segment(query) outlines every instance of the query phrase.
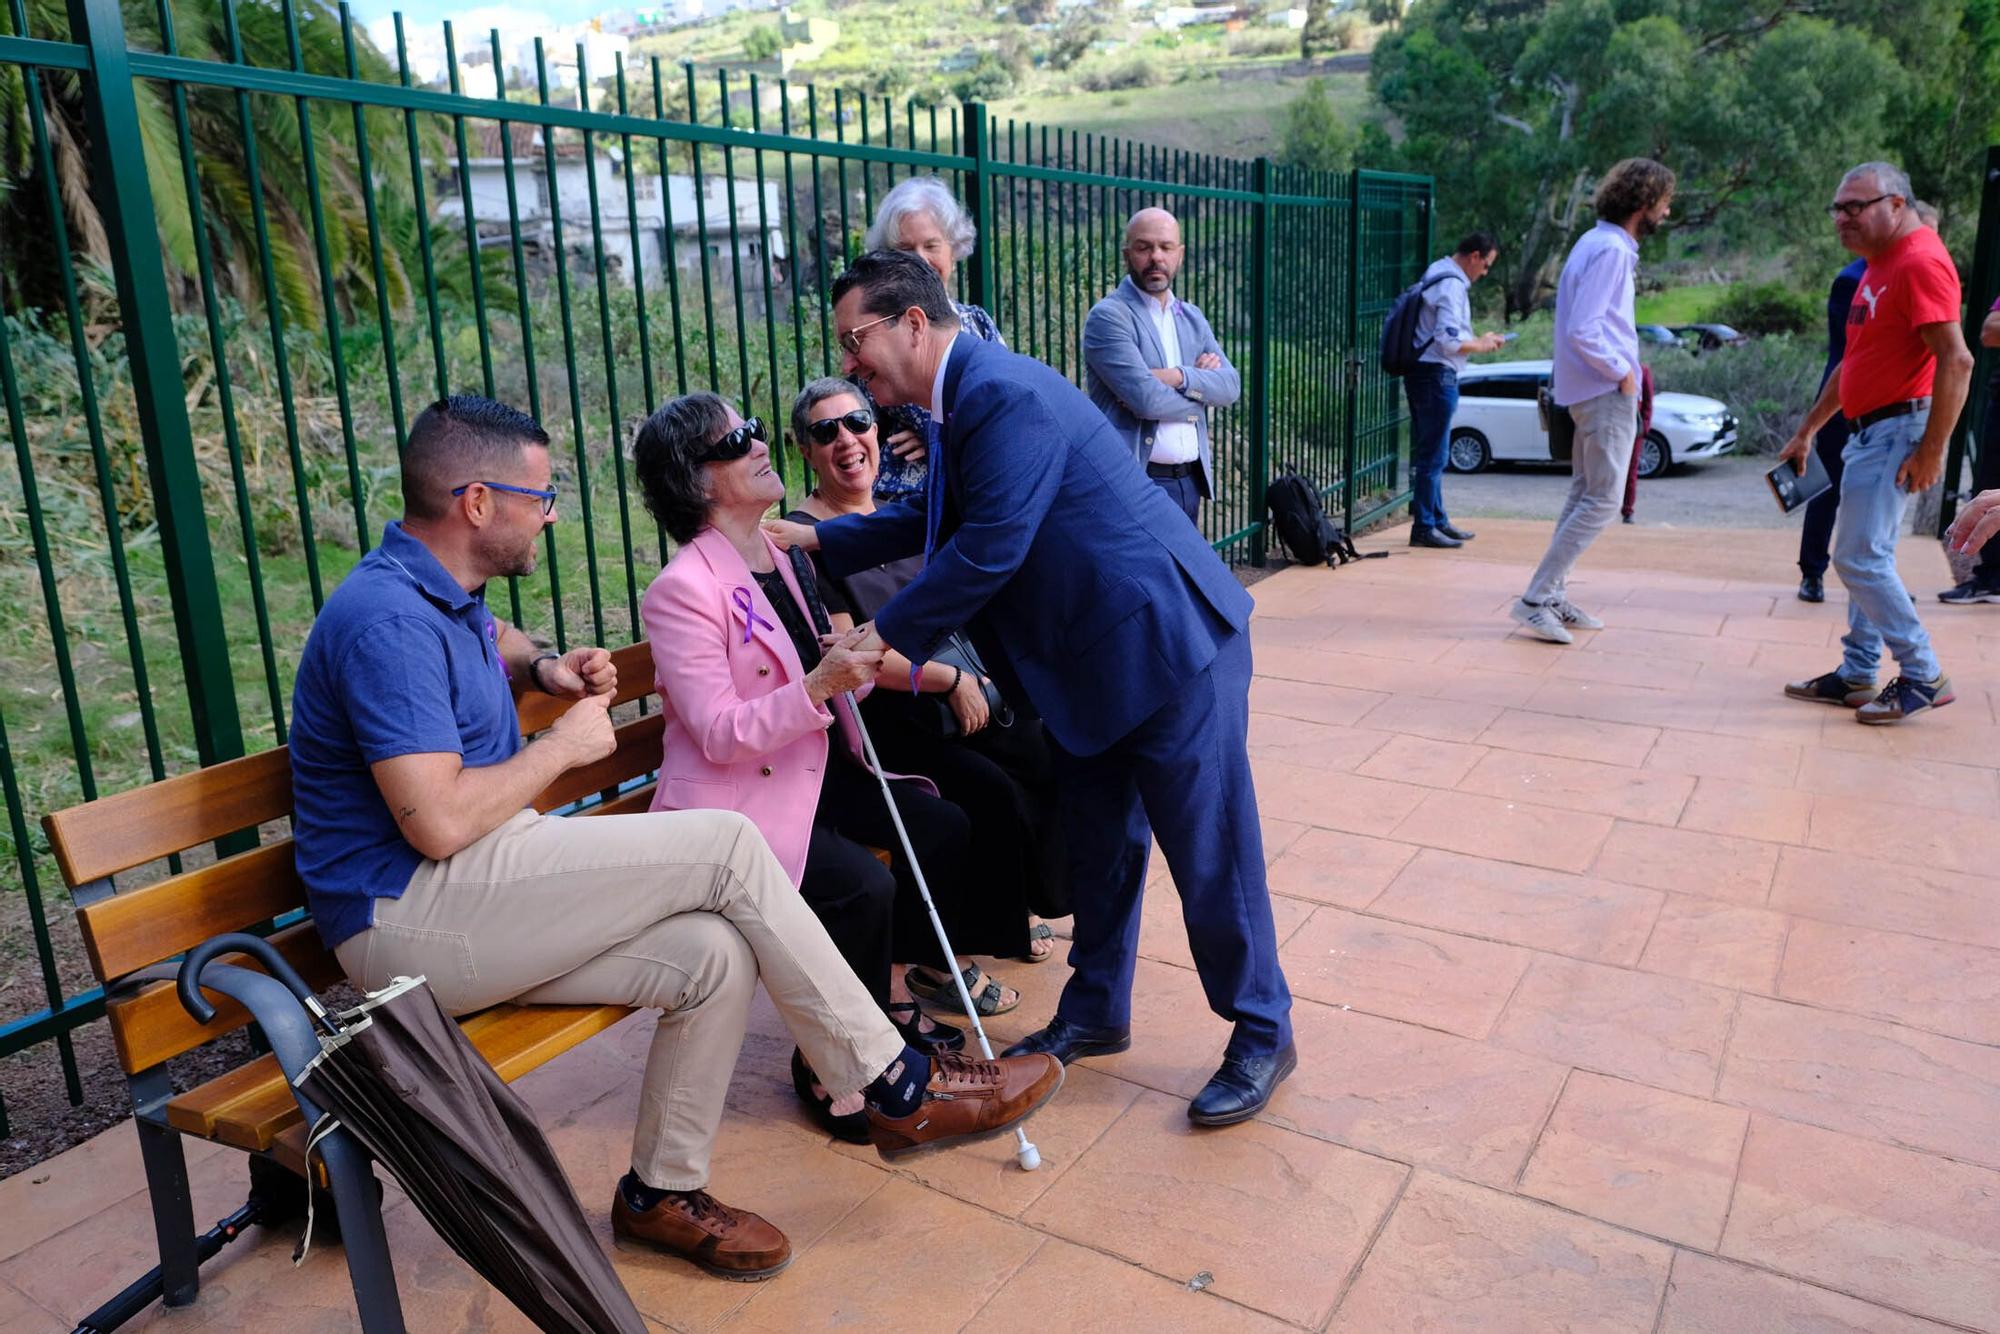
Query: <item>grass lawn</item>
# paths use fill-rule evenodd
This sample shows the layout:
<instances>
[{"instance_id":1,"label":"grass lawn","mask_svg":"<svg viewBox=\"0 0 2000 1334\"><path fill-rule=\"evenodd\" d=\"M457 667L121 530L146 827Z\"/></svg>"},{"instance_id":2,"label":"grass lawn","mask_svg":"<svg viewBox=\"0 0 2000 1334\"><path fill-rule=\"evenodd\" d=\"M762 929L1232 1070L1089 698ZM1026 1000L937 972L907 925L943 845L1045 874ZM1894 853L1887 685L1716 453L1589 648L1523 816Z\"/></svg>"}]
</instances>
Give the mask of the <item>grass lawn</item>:
<instances>
[{"instance_id":1,"label":"grass lawn","mask_svg":"<svg viewBox=\"0 0 2000 1334\"><path fill-rule=\"evenodd\" d=\"M1727 290L1725 286L1709 284L1678 287L1639 296L1636 301L1636 317L1638 322L1670 325L1681 325L1705 320L1709 311Z\"/></svg>"},{"instance_id":2,"label":"grass lawn","mask_svg":"<svg viewBox=\"0 0 2000 1334\"><path fill-rule=\"evenodd\" d=\"M994 103L994 110L1004 126L1008 118L1082 132L1132 138L1172 149L1250 157L1273 153L1277 149L1283 110L1302 88L1304 80L1260 69L1255 74L1226 79L1208 75L1143 88L1058 95L1034 95ZM1338 73L1324 76L1337 109L1358 120L1366 103L1366 74Z\"/></svg>"}]
</instances>

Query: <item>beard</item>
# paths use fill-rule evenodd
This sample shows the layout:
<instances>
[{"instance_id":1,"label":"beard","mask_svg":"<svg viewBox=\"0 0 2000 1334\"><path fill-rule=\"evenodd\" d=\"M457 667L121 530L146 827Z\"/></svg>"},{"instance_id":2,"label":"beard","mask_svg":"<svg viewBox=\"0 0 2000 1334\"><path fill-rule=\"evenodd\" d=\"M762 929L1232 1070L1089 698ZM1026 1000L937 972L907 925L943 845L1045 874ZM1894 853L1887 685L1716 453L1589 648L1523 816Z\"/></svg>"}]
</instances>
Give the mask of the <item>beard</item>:
<instances>
[{"instance_id":1,"label":"beard","mask_svg":"<svg viewBox=\"0 0 2000 1334\"><path fill-rule=\"evenodd\" d=\"M1172 275L1163 270L1135 270L1132 276L1141 289L1147 292L1156 294L1169 289L1172 281Z\"/></svg>"},{"instance_id":2,"label":"beard","mask_svg":"<svg viewBox=\"0 0 2000 1334\"><path fill-rule=\"evenodd\" d=\"M481 565L493 576L529 576L535 571L538 556L537 544L539 531L523 538L506 538L497 534L489 536L482 533L477 550Z\"/></svg>"},{"instance_id":3,"label":"beard","mask_svg":"<svg viewBox=\"0 0 2000 1334\"><path fill-rule=\"evenodd\" d=\"M1648 212L1642 212L1637 218L1637 232L1640 239L1652 236L1662 227L1662 220L1654 218Z\"/></svg>"}]
</instances>

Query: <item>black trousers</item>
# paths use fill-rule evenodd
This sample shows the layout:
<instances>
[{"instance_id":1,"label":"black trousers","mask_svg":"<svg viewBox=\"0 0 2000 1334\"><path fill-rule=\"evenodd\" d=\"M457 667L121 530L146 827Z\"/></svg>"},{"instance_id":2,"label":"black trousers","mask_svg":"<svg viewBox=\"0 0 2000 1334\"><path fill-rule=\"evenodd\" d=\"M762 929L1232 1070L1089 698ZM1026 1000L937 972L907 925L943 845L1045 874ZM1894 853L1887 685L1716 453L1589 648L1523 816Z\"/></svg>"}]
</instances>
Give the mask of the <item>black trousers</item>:
<instances>
[{"instance_id":1,"label":"black trousers","mask_svg":"<svg viewBox=\"0 0 2000 1334\"><path fill-rule=\"evenodd\" d=\"M2000 384L1991 384L1988 388L1989 398L1974 475L1973 489L1975 493L2000 488ZM1986 588L2000 588L2000 535L1988 540L1982 549L1972 577Z\"/></svg>"},{"instance_id":2,"label":"black trousers","mask_svg":"<svg viewBox=\"0 0 2000 1334\"><path fill-rule=\"evenodd\" d=\"M1848 425L1844 417L1837 415L1815 436L1815 449L1832 483L1832 488L1807 504L1800 541L1799 567L1803 576L1823 578L1830 564L1830 546L1837 516L1841 482L1844 469L1842 454L1849 437Z\"/></svg>"},{"instance_id":3,"label":"black trousers","mask_svg":"<svg viewBox=\"0 0 2000 1334\"><path fill-rule=\"evenodd\" d=\"M891 963L947 967L875 778L855 764L832 757L815 814L800 892L858 977L880 1004L887 1004ZM970 944L959 939L959 926L970 926L958 908L969 897L967 871L970 825L962 810L909 781L891 783L906 830L955 946L966 952L986 952L986 945L969 931ZM874 847L890 850L893 866L885 867L873 854Z\"/></svg>"}]
</instances>

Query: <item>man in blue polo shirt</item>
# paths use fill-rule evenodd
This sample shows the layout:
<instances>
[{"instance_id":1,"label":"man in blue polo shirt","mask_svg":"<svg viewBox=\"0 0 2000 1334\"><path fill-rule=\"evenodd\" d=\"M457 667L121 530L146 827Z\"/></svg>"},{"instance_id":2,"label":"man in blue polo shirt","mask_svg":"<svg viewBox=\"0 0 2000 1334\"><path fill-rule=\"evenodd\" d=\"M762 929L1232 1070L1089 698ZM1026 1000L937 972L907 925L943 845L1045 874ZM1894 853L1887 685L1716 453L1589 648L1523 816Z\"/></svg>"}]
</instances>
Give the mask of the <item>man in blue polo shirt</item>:
<instances>
[{"instance_id":1,"label":"man in blue polo shirt","mask_svg":"<svg viewBox=\"0 0 2000 1334\"><path fill-rule=\"evenodd\" d=\"M447 1010L465 1014L501 1002L645 1005L662 1011L644 1077L631 1169L612 1203L613 1230L735 1279L767 1278L790 1262L789 1241L760 1216L721 1205L705 1193L710 1152L759 977L829 1091L863 1090L877 1144L937 1144L997 1128L1034 1110L1061 1080L1050 1058L991 1066L910 1051L839 954L749 819L730 811L687 811L576 819L544 818L529 803L558 775L612 753L615 667L602 647L543 653L522 631L494 620L482 596L489 579L530 572L556 502L548 438L531 418L492 400L462 395L435 402L414 421L402 463L405 513L326 602L305 645L295 687L291 743L297 863L319 931L351 979L374 990L400 975L424 975ZM523 744L509 686L514 678L575 702L545 734Z\"/></svg>"}]
</instances>

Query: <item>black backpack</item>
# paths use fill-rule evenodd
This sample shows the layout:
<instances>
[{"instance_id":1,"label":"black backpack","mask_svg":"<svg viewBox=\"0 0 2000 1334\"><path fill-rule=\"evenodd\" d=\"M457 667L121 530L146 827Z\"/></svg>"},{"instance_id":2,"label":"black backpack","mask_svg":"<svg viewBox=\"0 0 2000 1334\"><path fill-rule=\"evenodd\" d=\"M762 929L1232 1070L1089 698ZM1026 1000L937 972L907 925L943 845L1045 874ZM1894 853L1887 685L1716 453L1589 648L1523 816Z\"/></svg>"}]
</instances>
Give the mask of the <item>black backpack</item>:
<instances>
[{"instance_id":1,"label":"black backpack","mask_svg":"<svg viewBox=\"0 0 2000 1334\"><path fill-rule=\"evenodd\" d=\"M1380 369L1391 377L1401 377L1416 367L1420 357L1435 337L1418 347L1415 342L1417 323L1421 308L1421 294L1436 283L1455 277L1463 279L1463 274L1441 273L1413 284L1398 295L1385 316L1378 355Z\"/></svg>"},{"instance_id":2,"label":"black backpack","mask_svg":"<svg viewBox=\"0 0 2000 1334\"><path fill-rule=\"evenodd\" d=\"M1333 566L1359 559L1385 557L1387 552L1359 553L1346 533L1324 513L1317 488L1297 473L1285 473L1273 479L1267 489L1267 503L1277 532L1287 550L1297 563Z\"/></svg>"}]
</instances>

